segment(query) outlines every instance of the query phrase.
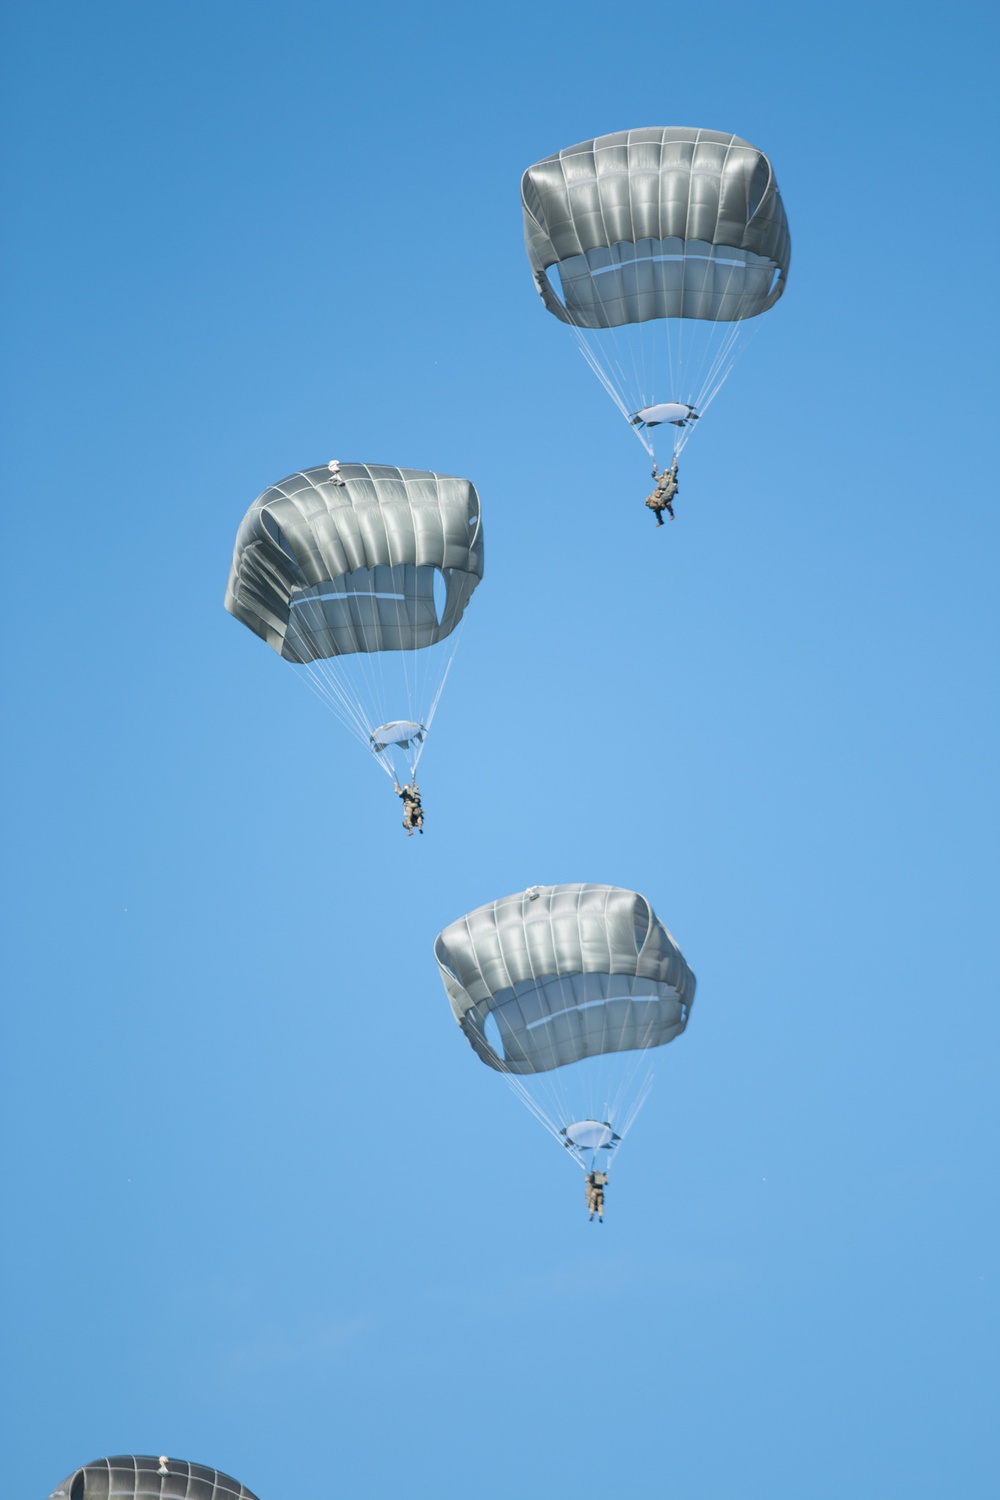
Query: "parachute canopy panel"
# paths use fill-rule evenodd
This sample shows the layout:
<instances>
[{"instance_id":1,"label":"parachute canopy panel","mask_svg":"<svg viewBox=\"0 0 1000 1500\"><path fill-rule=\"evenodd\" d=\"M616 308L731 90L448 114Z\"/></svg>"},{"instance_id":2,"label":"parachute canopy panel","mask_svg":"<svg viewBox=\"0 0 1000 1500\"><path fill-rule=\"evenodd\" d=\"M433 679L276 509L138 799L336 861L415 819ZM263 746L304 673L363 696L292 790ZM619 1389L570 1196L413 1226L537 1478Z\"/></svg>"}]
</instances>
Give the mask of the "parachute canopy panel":
<instances>
[{"instance_id":1,"label":"parachute canopy panel","mask_svg":"<svg viewBox=\"0 0 1000 1500\"><path fill-rule=\"evenodd\" d=\"M239 529L225 597L225 608L289 662L304 663L352 654L412 650L436 644L454 631L483 572L483 540L478 493L471 481L432 472L358 463L343 463L300 471L266 490L252 505Z\"/></svg>"},{"instance_id":2,"label":"parachute canopy panel","mask_svg":"<svg viewBox=\"0 0 1000 1500\"><path fill-rule=\"evenodd\" d=\"M168 1496L182 1496L186 1500L257 1500L256 1496L238 1481L218 1470L182 1460L139 1455L126 1455L99 1459L77 1470L52 1492L48 1500L161 1500Z\"/></svg>"},{"instance_id":3,"label":"parachute canopy panel","mask_svg":"<svg viewBox=\"0 0 1000 1500\"><path fill-rule=\"evenodd\" d=\"M537 288L550 312L579 328L604 329L661 318L686 318L723 322L752 318L772 306L783 292L790 261L790 235L783 205L768 157L750 144L731 134L685 127L639 129L608 134L566 149L526 169L521 188L526 248Z\"/></svg>"},{"instance_id":4,"label":"parachute canopy panel","mask_svg":"<svg viewBox=\"0 0 1000 1500\"><path fill-rule=\"evenodd\" d=\"M435 956L454 1013L472 1047L486 1064L505 1073L525 1075L544 1072L594 1056L664 1045L686 1027L696 981L675 942L642 895L611 886L582 884L540 887L490 903L445 928L435 943Z\"/></svg>"}]
</instances>

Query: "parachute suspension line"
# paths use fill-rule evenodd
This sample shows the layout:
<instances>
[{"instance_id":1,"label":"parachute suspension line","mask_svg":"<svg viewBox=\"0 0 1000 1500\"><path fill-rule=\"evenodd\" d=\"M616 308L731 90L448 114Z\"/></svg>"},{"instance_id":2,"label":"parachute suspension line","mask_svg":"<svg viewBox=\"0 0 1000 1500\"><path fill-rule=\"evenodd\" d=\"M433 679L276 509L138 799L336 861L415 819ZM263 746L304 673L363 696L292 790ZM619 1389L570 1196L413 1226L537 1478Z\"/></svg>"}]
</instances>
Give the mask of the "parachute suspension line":
<instances>
[{"instance_id":1,"label":"parachute suspension line","mask_svg":"<svg viewBox=\"0 0 1000 1500\"><path fill-rule=\"evenodd\" d=\"M632 1096L632 1102L626 1110L618 1134L623 1141L630 1131L652 1088L654 1073L653 1065L646 1057L649 1046L648 1039L641 1050L636 1052L633 1064L621 1085L618 1098ZM636 1088L636 1079L641 1065L646 1067L645 1075Z\"/></svg>"},{"instance_id":2,"label":"parachute suspension line","mask_svg":"<svg viewBox=\"0 0 1000 1500\"><path fill-rule=\"evenodd\" d=\"M723 320L723 327L727 330L721 339L707 339L695 378L694 384L697 392L695 403L700 409L708 388L713 378L712 372L724 361L737 338L742 324L742 319ZM740 268L734 264L730 264L722 294L724 298L728 298L734 278ZM714 269L718 264L718 246L712 246L711 259ZM712 359L709 373L705 373L705 362L711 355ZM716 321L715 328L720 325Z\"/></svg>"},{"instance_id":3,"label":"parachute suspension line","mask_svg":"<svg viewBox=\"0 0 1000 1500\"><path fill-rule=\"evenodd\" d=\"M623 1142L631 1129L652 1088L655 1069L646 1057L647 1048L641 1048L616 1088L612 1093L607 1069L595 1075L587 1091L587 1097L579 1100L577 1109L570 1109L557 1086L548 1090L558 1101L549 1113L522 1085L517 1091L537 1118L540 1110L551 1127L552 1114L568 1124L574 1119L586 1118L610 1124L619 1143ZM585 1165L582 1157L559 1129L558 1140L581 1165ZM534 1075L536 1081L557 1079L560 1069L544 1075ZM647 1072L635 1090L635 1076L643 1065ZM634 1091L636 1096L623 1112L621 1101ZM622 1054L612 1053L609 1057L616 1058Z\"/></svg>"},{"instance_id":4,"label":"parachute suspension line","mask_svg":"<svg viewBox=\"0 0 1000 1500\"><path fill-rule=\"evenodd\" d=\"M354 735L367 745L372 727L368 724L359 701L347 691L345 685L336 675L329 661L323 657L312 662L303 664L306 682ZM322 611L317 601L309 601L304 607L307 616L311 609L315 610L315 618L307 621L311 628L318 631L324 623Z\"/></svg>"},{"instance_id":5,"label":"parachute suspension line","mask_svg":"<svg viewBox=\"0 0 1000 1500\"><path fill-rule=\"evenodd\" d=\"M633 1103L626 1115L618 1132L621 1141L625 1140L649 1096L653 1085L653 1069L650 1065Z\"/></svg>"},{"instance_id":6,"label":"parachute suspension line","mask_svg":"<svg viewBox=\"0 0 1000 1500\"><path fill-rule=\"evenodd\" d=\"M756 320L750 328L746 327L747 320L742 320L733 324L733 332L728 347L722 352L726 362L724 369L720 358L718 369L712 372L714 387L710 389L711 379L706 380L706 392L704 404L709 405L728 378L735 364L758 333L759 326Z\"/></svg>"},{"instance_id":7,"label":"parachute suspension line","mask_svg":"<svg viewBox=\"0 0 1000 1500\"><path fill-rule=\"evenodd\" d=\"M705 347L692 388L692 403L701 415L712 403L731 373L737 359L746 347L756 329L756 323L751 331L746 329L746 319L738 318L725 322L726 333L720 338L706 338ZM728 297L735 277L742 268L732 263L728 270L722 296ZM680 431L675 447L675 456L681 452L689 439L692 431L688 428ZM716 264L720 247L712 246L711 257Z\"/></svg>"},{"instance_id":8,"label":"parachute suspension line","mask_svg":"<svg viewBox=\"0 0 1000 1500\"><path fill-rule=\"evenodd\" d=\"M728 378L749 336L741 319L719 324L699 319L703 348L686 381L681 374L684 362L685 320L664 318L625 329L588 330L571 323L580 352L650 458L655 461L655 440L640 426L630 423L635 412L664 394L693 406L701 416L708 409ZM633 376L628 376L616 341L628 331L633 349ZM678 457L692 437L694 425L678 428L672 446L672 457ZM668 375L665 392L660 378L658 353L665 349ZM691 345L696 333L687 330L687 343ZM641 372L634 351L637 347L641 353ZM730 280L737 270L729 269Z\"/></svg>"},{"instance_id":9,"label":"parachute suspension line","mask_svg":"<svg viewBox=\"0 0 1000 1500\"><path fill-rule=\"evenodd\" d=\"M457 651L458 646L464 624L464 619L452 633L453 644L450 650L440 684L434 696L427 715L427 721L425 727L429 730L434 717Z\"/></svg>"},{"instance_id":10,"label":"parachute suspension line","mask_svg":"<svg viewBox=\"0 0 1000 1500\"><path fill-rule=\"evenodd\" d=\"M441 679L429 708L423 727L429 733L441 697L456 655L464 624L464 618L451 633L451 644ZM417 745L412 765L412 773L415 778L417 766L422 755L426 740L425 736Z\"/></svg>"},{"instance_id":11,"label":"parachute suspension line","mask_svg":"<svg viewBox=\"0 0 1000 1500\"><path fill-rule=\"evenodd\" d=\"M711 373L724 358L739 332L741 320L737 319L732 321L722 320L721 327L726 331L719 336L720 321L710 323L711 336L705 339L698 366L692 370L692 387L696 394L692 400L700 411L708 387L712 379ZM739 267L734 264L729 264L722 296L727 299ZM714 282L718 266L718 246L712 245L710 255ZM709 373L705 369L706 361L710 361Z\"/></svg>"},{"instance_id":12,"label":"parachute suspension line","mask_svg":"<svg viewBox=\"0 0 1000 1500\"><path fill-rule=\"evenodd\" d=\"M364 649L360 656L360 673L367 676L370 686L370 700L378 712L378 721L370 726L369 733L388 718L385 676L385 665L382 652L379 648L377 616L379 612L373 609L372 628L375 633L374 638L370 640L366 626L362 623L362 642ZM398 601L395 606L397 617L397 630L399 623Z\"/></svg>"},{"instance_id":13,"label":"parachute suspension line","mask_svg":"<svg viewBox=\"0 0 1000 1500\"><path fill-rule=\"evenodd\" d=\"M614 1101L614 1113L617 1118L619 1108L624 1107L624 1102L632 1093L641 1066L647 1067L646 1076L638 1090L637 1099L628 1110L621 1127L617 1132L622 1140L626 1136L652 1086L653 1074L652 1064L648 1062L646 1055L650 1048L651 1035L655 1017L651 1017L644 1036L639 1047L632 1052L632 1060L619 1084Z\"/></svg>"},{"instance_id":14,"label":"parachute suspension line","mask_svg":"<svg viewBox=\"0 0 1000 1500\"><path fill-rule=\"evenodd\" d=\"M578 346L593 371L627 422L636 408L630 410L608 372L604 369L582 330L572 325L577 338ZM654 458L654 448L641 428L630 423L633 432L650 457ZM619 371L619 377L622 388L626 386L625 378Z\"/></svg>"},{"instance_id":15,"label":"parachute suspension line","mask_svg":"<svg viewBox=\"0 0 1000 1500\"><path fill-rule=\"evenodd\" d=\"M714 358L702 385L698 389L696 398L693 402L701 415L707 411L729 377L738 359L757 330L746 331L742 321L735 321L731 325ZM691 435L691 428L684 428L679 434L675 452L680 454Z\"/></svg>"},{"instance_id":16,"label":"parachute suspension line","mask_svg":"<svg viewBox=\"0 0 1000 1500\"><path fill-rule=\"evenodd\" d=\"M707 411L731 373L737 357L748 340L744 318L729 320L697 320L688 333L689 345L695 340L698 328L702 330L700 359L692 366L688 387L681 398L687 401L702 415ZM683 343L686 321L683 317L677 320L667 320L668 341L672 344L670 337L670 323L677 322L678 376L683 365ZM728 299L735 279L743 268L735 263L729 263L721 296ZM692 436L693 428L689 426L678 431L673 450L674 459L678 458ZM721 247L712 245L711 258L714 267L718 267ZM685 261L682 266L682 304L686 265ZM729 256L725 254L721 264L727 264Z\"/></svg>"},{"instance_id":17,"label":"parachute suspension line","mask_svg":"<svg viewBox=\"0 0 1000 1500\"><path fill-rule=\"evenodd\" d=\"M364 674L364 664L357 663L349 665L347 656L338 656L331 658L321 658L307 665L307 673L323 683L330 698L343 708L343 716L353 725L359 726L359 737L367 744L372 727L368 721L358 689L352 682L352 676ZM316 627L323 626L323 613L317 603L315 607L317 612Z\"/></svg>"},{"instance_id":18,"label":"parachute suspension line","mask_svg":"<svg viewBox=\"0 0 1000 1500\"><path fill-rule=\"evenodd\" d=\"M357 687L351 685L352 672L369 679L370 699L378 699L369 664L364 659L367 653L351 653L352 665L348 665L348 657L320 658L305 665L307 682L367 749L371 750L371 734L375 725L369 722ZM317 631L325 621L318 601L310 601L304 608L317 611L312 624ZM386 773L391 776L391 770L376 756ZM342 664L340 671L335 663Z\"/></svg>"},{"instance_id":19,"label":"parachute suspension line","mask_svg":"<svg viewBox=\"0 0 1000 1500\"><path fill-rule=\"evenodd\" d=\"M328 709L332 710L355 738L366 747L370 747L371 728L367 726L351 699L333 679L316 663L305 664L304 671L300 678L320 699Z\"/></svg>"},{"instance_id":20,"label":"parachute suspension line","mask_svg":"<svg viewBox=\"0 0 1000 1500\"><path fill-rule=\"evenodd\" d=\"M630 411L622 393L628 386L627 378L619 366L618 373L618 384L615 383L611 369L611 360L607 359L608 369L603 365L589 342L586 332L572 324L581 352L610 397L627 421L635 408ZM636 429L643 445L649 447L641 432Z\"/></svg>"},{"instance_id":21,"label":"parachute suspension line","mask_svg":"<svg viewBox=\"0 0 1000 1500\"><path fill-rule=\"evenodd\" d=\"M660 340L646 336L644 325L639 325L639 339L632 340L625 325L614 330L614 339L617 346L627 352L630 358L633 373L632 392L638 393L639 400L626 415L630 416L641 407L650 403L657 385L657 370ZM638 281L638 270L635 275Z\"/></svg>"},{"instance_id":22,"label":"parachute suspension line","mask_svg":"<svg viewBox=\"0 0 1000 1500\"><path fill-rule=\"evenodd\" d=\"M377 639L361 619L357 625L364 650L331 658L319 658L303 665L304 682L337 716L353 736L367 749L390 780L396 779L396 771L389 759L374 750L370 737L378 724L387 722L405 706L390 700L385 657L401 657L406 717L417 722L422 704L417 704L421 679L417 648L388 652L377 651ZM427 729L434 714L460 638L461 623L449 647L441 682L434 695L430 711L422 726ZM322 607L318 600L308 599L298 605L311 629L319 633L325 623ZM423 748L423 739L410 750L409 765L413 774ZM394 602L398 633L403 636L403 600ZM365 706L365 699L375 710L375 718ZM429 661L427 690L431 688ZM435 660L439 666L442 658L439 654Z\"/></svg>"},{"instance_id":23,"label":"parachute suspension line","mask_svg":"<svg viewBox=\"0 0 1000 1500\"><path fill-rule=\"evenodd\" d=\"M649 1049L648 1036L646 1042L638 1048L632 1051L630 1062L618 1085L611 1107L616 1122L623 1111L628 1119L628 1113L625 1109L625 1102L631 1095L635 1086L635 1082L641 1067L645 1066L651 1078L652 1069L646 1058L646 1054ZM619 1135L626 1133L616 1125Z\"/></svg>"},{"instance_id":24,"label":"parachute suspension line","mask_svg":"<svg viewBox=\"0 0 1000 1500\"><path fill-rule=\"evenodd\" d=\"M517 1097L535 1118L552 1136L558 1144L563 1145L564 1139L559 1127L521 1082L519 1077L512 1072L502 1057L497 1057L500 1071Z\"/></svg>"}]
</instances>

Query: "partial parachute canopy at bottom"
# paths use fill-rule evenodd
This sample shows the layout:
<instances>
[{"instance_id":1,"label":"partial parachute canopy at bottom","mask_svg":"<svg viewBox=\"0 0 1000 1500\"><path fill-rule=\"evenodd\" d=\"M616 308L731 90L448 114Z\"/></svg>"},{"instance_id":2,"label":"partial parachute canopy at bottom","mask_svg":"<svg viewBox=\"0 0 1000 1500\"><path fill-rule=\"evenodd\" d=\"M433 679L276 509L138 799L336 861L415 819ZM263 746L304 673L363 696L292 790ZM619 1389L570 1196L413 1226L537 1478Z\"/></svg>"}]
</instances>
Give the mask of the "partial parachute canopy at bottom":
<instances>
[{"instance_id":1,"label":"partial parachute canopy at bottom","mask_svg":"<svg viewBox=\"0 0 1000 1500\"><path fill-rule=\"evenodd\" d=\"M179 1459L141 1455L126 1455L98 1459L77 1470L52 1492L48 1500L164 1500L168 1497L181 1497L185 1500L258 1500L254 1494L234 1478L216 1469Z\"/></svg>"}]
</instances>

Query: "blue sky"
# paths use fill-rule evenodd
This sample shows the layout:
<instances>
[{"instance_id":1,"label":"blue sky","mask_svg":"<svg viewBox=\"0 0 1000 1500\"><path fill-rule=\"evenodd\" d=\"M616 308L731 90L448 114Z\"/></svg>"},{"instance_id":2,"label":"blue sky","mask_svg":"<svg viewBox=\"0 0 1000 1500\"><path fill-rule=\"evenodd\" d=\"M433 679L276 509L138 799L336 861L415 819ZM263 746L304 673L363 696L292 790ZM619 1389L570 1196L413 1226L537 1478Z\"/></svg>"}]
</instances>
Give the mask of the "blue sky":
<instances>
[{"instance_id":1,"label":"blue sky","mask_svg":"<svg viewBox=\"0 0 1000 1500\"><path fill-rule=\"evenodd\" d=\"M77 1464L109 1452L166 1452L225 1468L266 1500L333 1495L825 1500L988 1496L995 1481L997 988L995 979L997 520L993 475L996 17L986 4L615 8L599 4L345 8L324 4L39 4L3 15L6 584L6 1114L2 1494L37 1500ZM737 133L769 152L787 205L794 245L790 282L686 453L676 525L651 528L644 454L532 287L523 252L517 182L530 162L592 135L641 124L694 124ZM335 456L467 474L482 494L488 563L422 766L428 836L406 841L388 784L339 725L220 604L237 524L256 494L281 476ZM698 1002L616 1167L603 1230L587 1226L577 1173L468 1047L452 1020L430 952L436 932L466 910L528 883L604 881L644 891L699 975Z\"/></svg>"}]
</instances>

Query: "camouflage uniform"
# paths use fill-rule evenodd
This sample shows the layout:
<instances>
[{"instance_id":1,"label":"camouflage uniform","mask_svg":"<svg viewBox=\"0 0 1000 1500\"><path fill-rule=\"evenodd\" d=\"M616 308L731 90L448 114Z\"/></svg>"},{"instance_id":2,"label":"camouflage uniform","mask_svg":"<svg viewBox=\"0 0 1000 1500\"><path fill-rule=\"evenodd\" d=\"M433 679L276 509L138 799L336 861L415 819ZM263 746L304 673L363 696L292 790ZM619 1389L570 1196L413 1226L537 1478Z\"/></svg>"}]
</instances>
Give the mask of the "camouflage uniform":
<instances>
[{"instance_id":1,"label":"camouflage uniform","mask_svg":"<svg viewBox=\"0 0 1000 1500\"><path fill-rule=\"evenodd\" d=\"M652 475L657 480L656 489L645 499L645 505L655 512L658 527L663 525L662 513L665 508L673 520L674 518L672 502L678 490L677 467L676 461L672 467L657 477L655 464Z\"/></svg>"},{"instance_id":2,"label":"camouflage uniform","mask_svg":"<svg viewBox=\"0 0 1000 1500\"><path fill-rule=\"evenodd\" d=\"M603 1221L604 1189L608 1181L608 1174L595 1170L588 1174L585 1180L585 1189L587 1204L591 1222L596 1212L600 1221Z\"/></svg>"},{"instance_id":3,"label":"camouflage uniform","mask_svg":"<svg viewBox=\"0 0 1000 1500\"><path fill-rule=\"evenodd\" d=\"M408 831L408 836L412 836L414 831L423 832L424 811L422 807L419 790L415 781L412 786L408 783L401 788L396 784L395 788L397 795L403 799L403 807L404 811L403 826Z\"/></svg>"}]
</instances>

